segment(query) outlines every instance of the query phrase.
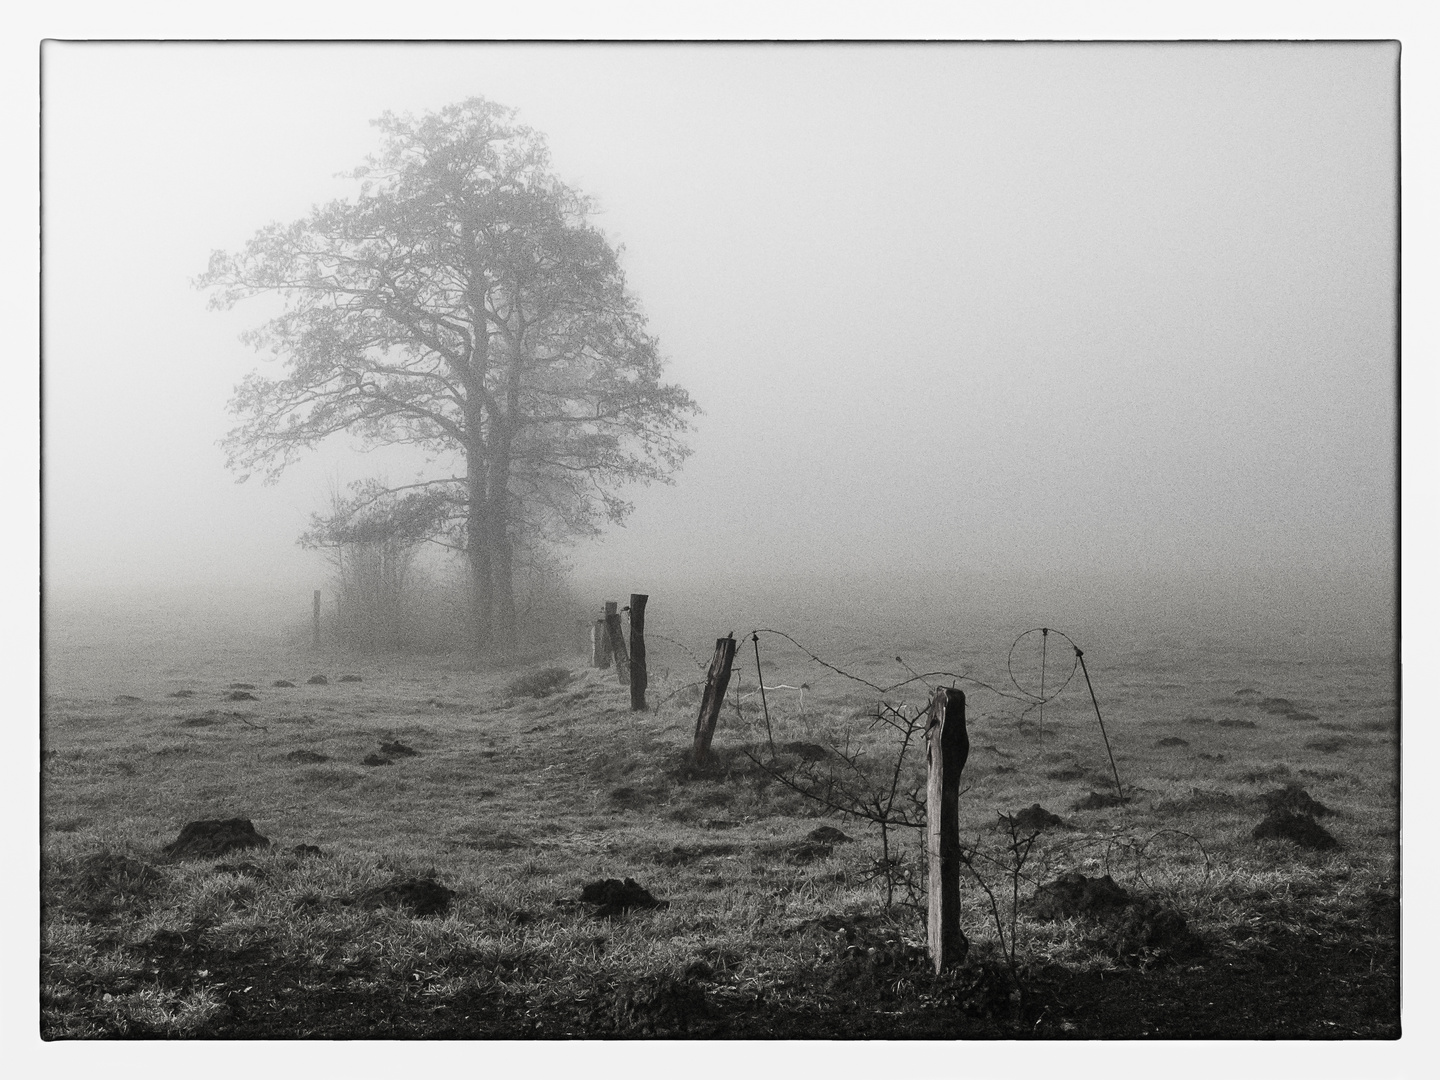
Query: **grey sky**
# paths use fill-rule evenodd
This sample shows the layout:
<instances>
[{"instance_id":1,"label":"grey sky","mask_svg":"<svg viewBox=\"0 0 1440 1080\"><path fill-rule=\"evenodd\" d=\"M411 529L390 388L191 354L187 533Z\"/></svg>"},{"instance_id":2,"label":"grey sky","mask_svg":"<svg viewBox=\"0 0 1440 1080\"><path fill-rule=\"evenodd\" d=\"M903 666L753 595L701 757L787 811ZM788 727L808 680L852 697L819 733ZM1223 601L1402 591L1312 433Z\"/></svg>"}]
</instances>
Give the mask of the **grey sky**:
<instances>
[{"instance_id":1,"label":"grey sky","mask_svg":"<svg viewBox=\"0 0 1440 1080\"><path fill-rule=\"evenodd\" d=\"M289 220L350 187L334 178L376 146L368 121L384 110L422 112L477 93L512 106L550 141L556 172L594 197L678 381L703 405L692 457L673 488L637 490L630 525L569 552L582 573L713 578L732 566L758 576L829 573L922 580L969 571L1243 583L1304 577L1318 591L1373 592L1391 568L1394 519L1395 46L1374 45L324 46L48 46L44 58L46 571L54 582L317 581L324 570L293 541L332 483L408 467L333 450L299 466L276 487L234 486L218 449L230 387L259 361L235 336L266 316L260 301L217 315L189 285L215 247L234 248L268 220Z\"/></svg>"}]
</instances>

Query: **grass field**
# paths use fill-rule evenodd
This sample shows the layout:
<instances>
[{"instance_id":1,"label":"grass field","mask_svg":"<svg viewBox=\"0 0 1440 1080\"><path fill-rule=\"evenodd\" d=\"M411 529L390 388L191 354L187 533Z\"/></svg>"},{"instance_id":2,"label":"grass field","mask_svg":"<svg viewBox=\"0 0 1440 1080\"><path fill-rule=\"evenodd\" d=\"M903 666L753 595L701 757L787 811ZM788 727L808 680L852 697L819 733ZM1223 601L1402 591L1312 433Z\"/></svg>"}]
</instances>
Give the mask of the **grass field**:
<instances>
[{"instance_id":1,"label":"grass field","mask_svg":"<svg viewBox=\"0 0 1440 1080\"><path fill-rule=\"evenodd\" d=\"M577 654L478 672L455 657L341 656L260 620L52 604L47 612L42 763L42 1032L46 1038L184 1037L1215 1038L1395 1038L1399 1033L1397 709L1392 656L1310 640L1081 640L1128 804L1076 809L1114 786L1091 699L1079 674L1040 712L1011 697L1040 673L1030 639L1006 656L1022 625L952 641L943 627L847 629L801 618L770 622L837 667L884 688L934 669L968 675L970 750L962 797L962 838L1002 862L1008 836L998 818L1038 803L1063 820L1039 833L1018 881L980 861L1000 901L998 922L973 878L964 887L967 966L934 978L923 959L924 927L902 886L889 906L875 873L881 840L874 825L834 815L773 775L845 767L833 748L861 751L861 769L882 780L898 741L873 721L877 701L923 706L927 680L882 695L771 634L760 637L767 686L770 725L781 751L772 764L748 635L708 769L688 762L703 661L720 627L652 614L650 712L634 713L613 671L591 670ZM1041 917L1030 897L1067 870L1102 877L1179 914L1201 945L1189 954L1125 944L1104 921ZM1317 820L1339 844L1326 851L1251 837L1272 792L1297 784L1332 812ZM270 845L210 858L170 858L162 850L190 820L248 817ZM609 912L579 899L587 883L630 877L665 905ZM422 915L378 890L405 880L433 881L453 893L444 912ZM1048 692L1070 672L1074 658L1056 641L1047 659ZM899 854L918 869L918 835L900 829ZM923 747L903 770L906 784L921 779ZM1013 918L1016 969L1004 963ZM534 675L557 666L551 688Z\"/></svg>"}]
</instances>

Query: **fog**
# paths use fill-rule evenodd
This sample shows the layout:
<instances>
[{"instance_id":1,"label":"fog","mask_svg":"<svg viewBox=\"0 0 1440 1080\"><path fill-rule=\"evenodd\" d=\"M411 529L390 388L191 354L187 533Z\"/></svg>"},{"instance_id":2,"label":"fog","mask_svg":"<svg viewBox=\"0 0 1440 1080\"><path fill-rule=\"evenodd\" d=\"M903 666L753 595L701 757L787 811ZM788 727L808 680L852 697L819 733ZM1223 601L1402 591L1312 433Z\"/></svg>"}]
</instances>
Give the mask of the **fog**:
<instances>
[{"instance_id":1,"label":"fog","mask_svg":"<svg viewBox=\"0 0 1440 1080\"><path fill-rule=\"evenodd\" d=\"M360 455L339 439L268 486L235 483L219 450L231 388L263 360L236 340L271 312L260 299L217 314L190 284L216 248L235 249L266 222L291 220L353 186L337 177L378 147L369 121L385 111L422 113L477 94L505 104L549 139L555 172L593 197L669 363L668 371L704 408L676 484L628 491L636 507L626 526L566 549L578 582L595 591L863 590L984 597L989 606L1137 611L1360 612L1369 620L1393 617L1396 518L1397 48L1391 44L1161 45L48 45L43 52L43 504L45 579L50 588L295 590L302 604L328 571L294 541L334 486L381 472L400 483L416 466L401 456Z\"/></svg>"}]
</instances>

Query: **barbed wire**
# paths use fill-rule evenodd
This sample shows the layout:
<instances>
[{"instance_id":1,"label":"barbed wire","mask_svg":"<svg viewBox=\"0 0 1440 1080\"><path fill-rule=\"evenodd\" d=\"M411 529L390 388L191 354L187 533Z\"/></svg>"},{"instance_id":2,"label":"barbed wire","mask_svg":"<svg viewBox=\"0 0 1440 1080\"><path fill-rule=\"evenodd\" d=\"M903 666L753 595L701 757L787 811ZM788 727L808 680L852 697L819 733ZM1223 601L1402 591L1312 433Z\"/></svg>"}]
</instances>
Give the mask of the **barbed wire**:
<instances>
[{"instance_id":1,"label":"barbed wire","mask_svg":"<svg viewBox=\"0 0 1440 1080\"><path fill-rule=\"evenodd\" d=\"M1100 836L1089 836L1067 841L1037 830L1029 834L1032 838L1043 837L1034 871L1017 875L1023 882L1037 887L1067 867L1084 866L1085 850L1104 849L1095 857L1106 876L1129 876L1154 893L1173 887L1185 876L1183 868L1175 870L1175 859L1160 852L1157 842L1164 836L1183 838L1200 856L1195 875L1202 884L1209 880L1216 861L1198 837L1187 831L1175 829L1160 829L1146 836L1132 831L1118 831ZM1011 872L981 842L978 836L970 848L972 856L1005 872ZM1167 867L1169 881L1163 880L1156 867ZM1002 824L1007 815L999 814Z\"/></svg>"},{"instance_id":2,"label":"barbed wire","mask_svg":"<svg viewBox=\"0 0 1440 1080\"><path fill-rule=\"evenodd\" d=\"M848 670L823 658L788 632L769 627L758 627L747 631L741 638L764 634L774 635L788 641L814 662L848 680L856 682L874 691L883 697L918 682L924 683L929 690L935 689L930 680L947 680L966 683L992 693L998 697L1025 704L1017 719L1022 720L1033 710L1053 701L1069 686L1079 665L1078 657L1072 659L1071 669L1061 684L1048 694L1037 695L1021 686L1014 674L1014 652L1019 642L1027 635L1041 629L1027 630L1015 639L1007 656L1007 672L1017 693L1006 690L971 674L942 670L918 672L900 656L893 657L909 674L908 678L884 686ZM681 650L701 672L709 669L690 648L673 636L646 628L646 638L663 641ZM764 684L764 689L803 689L786 684ZM1052 630L1057 634L1074 648L1074 642L1060 630ZM697 683L689 683L667 696L664 701ZM762 692L758 689L742 696L741 700L747 700Z\"/></svg>"},{"instance_id":3,"label":"barbed wire","mask_svg":"<svg viewBox=\"0 0 1440 1080\"><path fill-rule=\"evenodd\" d=\"M662 633L656 633L647 627L645 631L645 637L647 642L653 638L664 641L675 646L683 651L702 673L708 667L699 660L690 648L675 638Z\"/></svg>"},{"instance_id":4,"label":"barbed wire","mask_svg":"<svg viewBox=\"0 0 1440 1080\"><path fill-rule=\"evenodd\" d=\"M764 694L770 689L800 689L803 711L803 693L808 683L796 688L787 684L765 685L759 649L759 635L763 633L779 637L789 642L814 662L842 677L868 687L883 698L919 681L933 692L932 679L948 679L952 684L963 682L1025 705L1016 719L1020 723L1034 709L1042 709L1042 754L1043 750L1043 706L1063 693L1072 681L1077 670L1083 671L1109 758L1121 804L1125 802L1123 790L1098 704L1084 664L1082 651L1069 636L1062 631L1046 627L1027 629L1014 639L1007 654L1006 667L1011 683L1018 693L1012 693L970 674L947 671L918 672L899 655L893 657L909 674L909 678L885 686L849 671L823 658L788 632L769 627L758 627L746 632L755 646L758 689L743 698L740 691L741 675L736 671L733 703L738 718L743 724L742 700L760 694L768 733L771 720ZM1042 634L1042 656L1039 694L1027 691L1015 675L1015 653L1021 641L1036 632ZM1063 682L1049 694L1045 693L1045 645L1052 632L1069 644L1073 654L1072 665ZM707 670L689 648L674 638L657 632L654 637L681 648L700 670ZM668 695L657 704L663 704L695 683L689 683Z\"/></svg>"},{"instance_id":5,"label":"barbed wire","mask_svg":"<svg viewBox=\"0 0 1440 1080\"><path fill-rule=\"evenodd\" d=\"M809 658L841 676L871 688L883 696L917 682L923 682L933 678L944 678L972 683L1003 697L1028 702L1033 700L1033 696L1018 697L969 674L946 671L935 671L916 673L898 656L894 658L911 672L911 677L886 686L882 686L827 661L786 632L770 628L756 628L750 634L766 633L784 638L805 653Z\"/></svg>"}]
</instances>

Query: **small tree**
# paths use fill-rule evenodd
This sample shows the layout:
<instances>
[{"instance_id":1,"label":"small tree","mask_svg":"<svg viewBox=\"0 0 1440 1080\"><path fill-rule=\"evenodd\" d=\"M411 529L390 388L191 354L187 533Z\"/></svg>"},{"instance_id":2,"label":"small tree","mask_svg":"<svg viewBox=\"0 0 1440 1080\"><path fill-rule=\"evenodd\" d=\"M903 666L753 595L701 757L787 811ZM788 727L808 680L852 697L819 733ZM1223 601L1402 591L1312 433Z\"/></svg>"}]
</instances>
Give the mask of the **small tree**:
<instances>
[{"instance_id":1,"label":"small tree","mask_svg":"<svg viewBox=\"0 0 1440 1080\"><path fill-rule=\"evenodd\" d=\"M624 278L616 253L589 220L592 204L552 174L543 137L514 122L514 111L475 97L422 118L382 116L382 152L353 173L359 196L335 201L290 224L262 228L239 254L216 252L196 286L211 290L211 307L224 309L261 292L283 297L284 312L243 338L284 361L286 374L277 380L254 372L238 387L230 409L242 420L225 441L229 465L245 479L257 469L272 483L300 452L344 431L368 447L402 443L424 450L440 474L397 488L375 482L338 511L342 516L403 492L419 501L395 504L427 522L426 537L464 552L470 571L474 647L508 654L516 647L516 552L597 531L602 521L620 522L632 508L617 492L627 482L666 481L689 453L681 438L698 407L681 387L661 382L662 361Z\"/></svg>"},{"instance_id":2,"label":"small tree","mask_svg":"<svg viewBox=\"0 0 1440 1080\"><path fill-rule=\"evenodd\" d=\"M329 516L312 515L311 527L299 538L302 546L326 551L335 569L338 595L337 635L347 643L371 650L396 647L406 643L406 604L411 592L416 550L433 526L435 497L428 493L387 494L380 480L355 485L357 492L371 492L376 497L346 499L333 492Z\"/></svg>"}]
</instances>

